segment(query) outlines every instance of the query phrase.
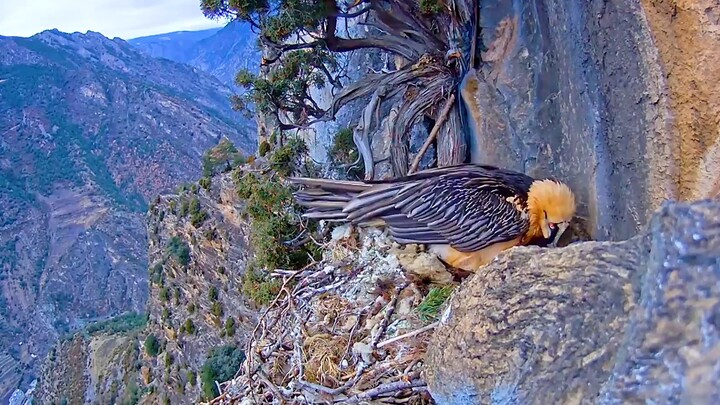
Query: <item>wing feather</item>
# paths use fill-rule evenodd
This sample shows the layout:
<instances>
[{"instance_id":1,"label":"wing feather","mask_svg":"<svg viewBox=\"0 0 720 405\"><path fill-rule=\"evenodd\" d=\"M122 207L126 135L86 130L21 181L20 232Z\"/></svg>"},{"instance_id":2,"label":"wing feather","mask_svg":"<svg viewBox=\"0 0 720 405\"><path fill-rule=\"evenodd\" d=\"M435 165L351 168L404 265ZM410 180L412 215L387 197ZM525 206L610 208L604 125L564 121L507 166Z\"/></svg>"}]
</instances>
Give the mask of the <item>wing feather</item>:
<instances>
[{"instance_id":1,"label":"wing feather","mask_svg":"<svg viewBox=\"0 0 720 405\"><path fill-rule=\"evenodd\" d=\"M298 202L311 209L305 216L333 220L345 220L358 224L373 223L380 219L398 243L449 244L458 250L468 252L480 250L492 244L513 239L525 233L528 227L528 222L511 202L507 202L507 197L516 196L526 200L532 178L520 173L489 166L465 164L422 171L406 177L365 182L344 182L334 183L330 181L298 179L296 183L319 188L325 191L306 191L297 193Z\"/></svg>"},{"instance_id":2,"label":"wing feather","mask_svg":"<svg viewBox=\"0 0 720 405\"><path fill-rule=\"evenodd\" d=\"M516 190L510 184L490 175L470 171L446 173L416 181L412 187L405 186L398 192L393 200L395 209L427 229L412 228L411 232L407 232L392 221L386 222L391 232L414 243L437 243L441 239L460 251L477 251L492 244L513 239L527 232L528 224L514 204L506 200L507 196L521 195L523 190Z\"/></svg>"}]
</instances>

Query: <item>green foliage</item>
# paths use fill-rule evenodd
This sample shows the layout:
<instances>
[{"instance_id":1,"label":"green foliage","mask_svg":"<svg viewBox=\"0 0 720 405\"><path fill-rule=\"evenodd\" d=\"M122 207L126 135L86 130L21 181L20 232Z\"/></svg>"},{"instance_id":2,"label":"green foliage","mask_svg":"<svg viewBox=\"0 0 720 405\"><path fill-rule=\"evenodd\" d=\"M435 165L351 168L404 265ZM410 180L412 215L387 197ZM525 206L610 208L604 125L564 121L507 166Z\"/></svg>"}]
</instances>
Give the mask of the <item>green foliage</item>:
<instances>
[{"instance_id":1,"label":"green foliage","mask_svg":"<svg viewBox=\"0 0 720 405\"><path fill-rule=\"evenodd\" d=\"M196 309L196 305L192 302L187 305L187 311L191 314L193 314L194 313Z\"/></svg>"},{"instance_id":2,"label":"green foliage","mask_svg":"<svg viewBox=\"0 0 720 405\"><path fill-rule=\"evenodd\" d=\"M141 313L132 312L117 316L108 320L93 323L87 326L85 330L88 334L105 333L126 333L144 328L147 323L148 318L147 314Z\"/></svg>"},{"instance_id":3,"label":"green foliage","mask_svg":"<svg viewBox=\"0 0 720 405\"><path fill-rule=\"evenodd\" d=\"M195 372L191 370L188 370L187 373L187 377L188 383L192 386L193 386L197 383L196 382L197 377Z\"/></svg>"},{"instance_id":4,"label":"green foliage","mask_svg":"<svg viewBox=\"0 0 720 405\"><path fill-rule=\"evenodd\" d=\"M353 167L347 172L349 178L359 178L364 172L364 163L362 159L359 159L359 153L353 139L353 133L352 129L346 128L341 130L335 135L332 146L328 152L329 158L332 164L338 166L351 164L358 160L359 161L358 165Z\"/></svg>"},{"instance_id":5,"label":"green foliage","mask_svg":"<svg viewBox=\"0 0 720 405\"><path fill-rule=\"evenodd\" d=\"M278 110L287 112L293 121L299 124L304 125L309 123L310 118L319 118L325 114L310 97L310 87L322 88L327 85L327 77L323 71L332 71L339 66L335 56L320 45L309 49L298 50L285 53L281 65L276 65L272 75L268 76L254 74L248 70L240 70L234 79L238 85L246 90L242 95L232 97L234 108L240 111L248 112L251 104L262 114L276 114Z\"/></svg>"},{"instance_id":6,"label":"green foliage","mask_svg":"<svg viewBox=\"0 0 720 405\"><path fill-rule=\"evenodd\" d=\"M250 241L255 255L253 264L260 268L267 269L301 267L308 263L308 253L315 254L319 253L312 246L295 247L287 246L284 242L295 238L300 220L294 213L296 207L292 195L291 190L274 178L259 176L253 173L245 173L237 171L235 177L236 185L239 196L246 200L245 212L252 219L253 231L250 236Z\"/></svg>"},{"instance_id":7,"label":"green foliage","mask_svg":"<svg viewBox=\"0 0 720 405\"><path fill-rule=\"evenodd\" d=\"M289 176L298 169L300 156L308 152L307 146L303 140L298 138L289 139L286 144L276 150L272 155L270 159L271 168L281 175L286 177Z\"/></svg>"},{"instance_id":8,"label":"green foliage","mask_svg":"<svg viewBox=\"0 0 720 405\"><path fill-rule=\"evenodd\" d=\"M199 183L201 187L207 191L209 191L211 187L212 182L210 177L204 177L200 179Z\"/></svg>"},{"instance_id":9,"label":"green foliage","mask_svg":"<svg viewBox=\"0 0 720 405\"><path fill-rule=\"evenodd\" d=\"M180 208L178 212L178 216L182 218L184 218L187 214L189 210L189 203L186 199L182 199L181 202Z\"/></svg>"},{"instance_id":10,"label":"green foliage","mask_svg":"<svg viewBox=\"0 0 720 405\"><path fill-rule=\"evenodd\" d=\"M207 401L219 395L215 385L215 381L226 381L233 377L242 364L245 359L245 354L241 349L234 346L225 345L212 350L204 364L201 371L201 379L203 395Z\"/></svg>"},{"instance_id":11,"label":"green foliage","mask_svg":"<svg viewBox=\"0 0 720 405\"><path fill-rule=\"evenodd\" d=\"M189 206L189 210L191 217L191 224L196 228L202 225L203 222L208 218L208 214L204 211L201 208L199 200L196 196L190 201Z\"/></svg>"},{"instance_id":12,"label":"green foliage","mask_svg":"<svg viewBox=\"0 0 720 405\"><path fill-rule=\"evenodd\" d=\"M269 151L270 153L271 148L270 144L266 141L264 141L259 144L258 153L259 157L264 157Z\"/></svg>"},{"instance_id":13,"label":"green foliage","mask_svg":"<svg viewBox=\"0 0 720 405\"><path fill-rule=\"evenodd\" d=\"M134 405L138 404L142 396L143 392L138 386L136 381L133 378L128 385L124 400L122 402L123 405Z\"/></svg>"},{"instance_id":14,"label":"green foliage","mask_svg":"<svg viewBox=\"0 0 720 405\"><path fill-rule=\"evenodd\" d=\"M208 178L221 171L229 171L232 167L232 166L244 163L245 159L230 140L223 138L215 147L208 150L203 156L202 170L204 178ZM205 187L202 182L201 181L201 186ZM209 182L207 189L209 189Z\"/></svg>"},{"instance_id":15,"label":"green foliage","mask_svg":"<svg viewBox=\"0 0 720 405\"><path fill-rule=\"evenodd\" d=\"M169 243L167 249L168 254L175 258L181 265L185 266L189 264L190 260L190 249L186 242L176 235L171 238Z\"/></svg>"},{"instance_id":16,"label":"green foliage","mask_svg":"<svg viewBox=\"0 0 720 405\"><path fill-rule=\"evenodd\" d=\"M157 285L161 285L163 280L163 272L164 270L163 265L160 261L150 268L149 274L150 282Z\"/></svg>"},{"instance_id":17,"label":"green foliage","mask_svg":"<svg viewBox=\"0 0 720 405\"><path fill-rule=\"evenodd\" d=\"M279 279L272 279L265 273L249 266L243 277L241 291L244 296L248 298L258 306L268 305L277 295L280 291L282 284Z\"/></svg>"},{"instance_id":18,"label":"green foliage","mask_svg":"<svg viewBox=\"0 0 720 405\"><path fill-rule=\"evenodd\" d=\"M218 298L218 291L216 287L211 285L208 291L208 296L211 301L216 301Z\"/></svg>"},{"instance_id":19,"label":"green foliage","mask_svg":"<svg viewBox=\"0 0 720 405\"><path fill-rule=\"evenodd\" d=\"M419 0L419 4L421 13L428 15L436 14L442 12L443 8L442 0Z\"/></svg>"},{"instance_id":20,"label":"green foliage","mask_svg":"<svg viewBox=\"0 0 720 405\"><path fill-rule=\"evenodd\" d=\"M208 218L208 214L204 211L200 211L197 213L192 215L191 218L191 224L196 228L200 227L204 221Z\"/></svg>"},{"instance_id":21,"label":"green foliage","mask_svg":"<svg viewBox=\"0 0 720 405\"><path fill-rule=\"evenodd\" d=\"M244 0L240 1L230 0L201 0L201 8L205 16L212 18L216 18L232 16L245 21L250 21L257 25L262 24L264 34L271 40L275 42L283 41L299 30L311 30L317 28L321 23L326 13L324 3L319 1L284 0L271 2L267 0Z\"/></svg>"},{"instance_id":22,"label":"green foliage","mask_svg":"<svg viewBox=\"0 0 720 405\"><path fill-rule=\"evenodd\" d=\"M445 286L440 288L435 287L431 289L420 305L416 309L421 319L425 321L428 321L437 319L440 309L447 299L452 293L454 286Z\"/></svg>"},{"instance_id":23,"label":"green foliage","mask_svg":"<svg viewBox=\"0 0 720 405\"><path fill-rule=\"evenodd\" d=\"M176 210L177 206L177 202L175 200L171 200L169 203L169 206L170 210L173 214L177 214Z\"/></svg>"},{"instance_id":24,"label":"green foliage","mask_svg":"<svg viewBox=\"0 0 720 405\"><path fill-rule=\"evenodd\" d=\"M169 298L169 293L167 288L165 287L164 287L160 289L159 293L159 297L160 301L165 302L167 302Z\"/></svg>"},{"instance_id":25,"label":"green foliage","mask_svg":"<svg viewBox=\"0 0 720 405\"><path fill-rule=\"evenodd\" d=\"M192 320L188 318L184 324L183 327L184 327L184 331L189 334L195 334L196 330L196 328Z\"/></svg>"},{"instance_id":26,"label":"green foliage","mask_svg":"<svg viewBox=\"0 0 720 405\"><path fill-rule=\"evenodd\" d=\"M166 307L164 307L162 312L161 314L161 318L162 320L167 322L170 318L170 310Z\"/></svg>"},{"instance_id":27,"label":"green foliage","mask_svg":"<svg viewBox=\"0 0 720 405\"><path fill-rule=\"evenodd\" d=\"M154 335L155 334L149 334L145 340L144 345L145 352L150 356L154 357L157 356L160 351L160 343Z\"/></svg>"},{"instance_id":28,"label":"green foliage","mask_svg":"<svg viewBox=\"0 0 720 405\"><path fill-rule=\"evenodd\" d=\"M259 306L267 304L279 290L279 281L267 278L263 270L279 268L300 268L309 262L311 256L316 257L321 253L316 245L291 246L285 243L296 236L301 223L297 212L298 208L292 195L292 190L274 175L260 175L256 173L236 170L233 176L239 197L245 200L244 214L251 218L253 231L250 235L250 241L254 257L243 277L242 292ZM269 159L272 169L281 174L287 176L296 170L299 154L307 151L304 142L293 139L273 152ZM314 224L310 224L311 232Z\"/></svg>"},{"instance_id":29,"label":"green foliage","mask_svg":"<svg viewBox=\"0 0 720 405\"><path fill-rule=\"evenodd\" d=\"M234 318L229 316L225 323L225 332L226 336L231 337L235 335L236 328Z\"/></svg>"},{"instance_id":30,"label":"green foliage","mask_svg":"<svg viewBox=\"0 0 720 405\"><path fill-rule=\"evenodd\" d=\"M211 312L214 316L219 317L217 318L222 317L223 313L223 309L221 303L217 301L215 301L214 303L213 301L211 308Z\"/></svg>"}]
</instances>

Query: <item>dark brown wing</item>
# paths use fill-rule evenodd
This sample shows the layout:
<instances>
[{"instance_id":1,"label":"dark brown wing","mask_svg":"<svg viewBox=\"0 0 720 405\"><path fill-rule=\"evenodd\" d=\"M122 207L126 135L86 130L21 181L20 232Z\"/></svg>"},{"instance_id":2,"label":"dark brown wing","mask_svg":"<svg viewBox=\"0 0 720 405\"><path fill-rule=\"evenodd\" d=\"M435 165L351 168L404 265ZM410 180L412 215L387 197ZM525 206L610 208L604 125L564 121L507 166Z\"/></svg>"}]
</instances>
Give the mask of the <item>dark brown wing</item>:
<instances>
[{"instance_id":1,"label":"dark brown wing","mask_svg":"<svg viewBox=\"0 0 720 405\"><path fill-rule=\"evenodd\" d=\"M449 244L458 250L468 252L479 250L492 244L513 239L525 233L528 228L528 222L507 198L518 197L522 201L527 200L527 191L533 179L523 174L487 166L461 165L429 170L404 178L391 181L379 182L370 189L359 193L341 210L349 221L362 224L379 218L384 220L391 234L400 243Z\"/></svg>"}]
</instances>

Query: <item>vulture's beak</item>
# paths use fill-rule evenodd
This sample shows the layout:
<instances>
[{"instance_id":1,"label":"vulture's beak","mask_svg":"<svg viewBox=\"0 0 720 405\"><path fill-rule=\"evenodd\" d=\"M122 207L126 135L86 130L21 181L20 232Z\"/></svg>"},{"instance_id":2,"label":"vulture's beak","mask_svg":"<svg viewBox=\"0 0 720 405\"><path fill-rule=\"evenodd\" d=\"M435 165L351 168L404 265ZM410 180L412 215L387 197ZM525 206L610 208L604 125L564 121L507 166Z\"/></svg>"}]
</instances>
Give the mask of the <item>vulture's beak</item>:
<instances>
[{"instance_id":1,"label":"vulture's beak","mask_svg":"<svg viewBox=\"0 0 720 405\"><path fill-rule=\"evenodd\" d=\"M557 245L566 229L568 228L569 224L569 222L563 222L557 224L557 231L556 231L552 240L549 245L551 247L557 247Z\"/></svg>"}]
</instances>

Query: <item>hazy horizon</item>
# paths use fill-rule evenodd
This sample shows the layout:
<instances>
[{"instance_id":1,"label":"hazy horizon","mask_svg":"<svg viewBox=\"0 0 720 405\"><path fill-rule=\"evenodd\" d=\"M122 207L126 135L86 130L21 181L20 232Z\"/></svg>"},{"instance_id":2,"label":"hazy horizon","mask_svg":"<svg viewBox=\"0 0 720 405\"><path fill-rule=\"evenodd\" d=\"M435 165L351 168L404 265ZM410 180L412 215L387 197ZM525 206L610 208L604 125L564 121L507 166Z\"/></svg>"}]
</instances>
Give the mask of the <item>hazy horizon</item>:
<instances>
[{"instance_id":1,"label":"hazy horizon","mask_svg":"<svg viewBox=\"0 0 720 405\"><path fill-rule=\"evenodd\" d=\"M93 31L98 32L109 38L118 37L126 40L139 37L178 31L194 31L224 26L228 22L224 20L214 21L205 17L200 8L200 0L128 0L121 4L107 0L93 0L94 5L88 6L86 1L76 0L27 0L22 3L0 3L0 36L11 36L29 37L45 30L54 29L69 33Z\"/></svg>"}]
</instances>

